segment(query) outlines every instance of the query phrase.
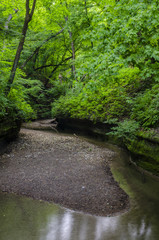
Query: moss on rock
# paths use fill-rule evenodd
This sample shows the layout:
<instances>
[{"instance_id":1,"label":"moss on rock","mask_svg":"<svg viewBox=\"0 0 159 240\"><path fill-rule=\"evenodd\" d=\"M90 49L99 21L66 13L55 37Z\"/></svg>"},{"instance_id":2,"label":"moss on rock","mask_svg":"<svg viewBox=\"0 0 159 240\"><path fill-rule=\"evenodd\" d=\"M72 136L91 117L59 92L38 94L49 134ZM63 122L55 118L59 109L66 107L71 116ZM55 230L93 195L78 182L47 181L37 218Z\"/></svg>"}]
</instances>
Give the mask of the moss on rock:
<instances>
[{"instance_id":1,"label":"moss on rock","mask_svg":"<svg viewBox=\"0 0 159 240\"><path fill-rule=\"evenodd\" d=\"M20 128L21 122L17 120L13 121L14 120L5 120L7 121L0 122L0 140L3 139L7 140L11 140L17 136L19 132Z\"/></svg>"},{"instance_id":2,"label":"moss on rock","mask_svg":"<svg viewBox=\"0 0 159 240\"><path fill-rule=\"evenodd\" d=\"M6 147L7 143L8 142L16 138L17 137L20 130L21 122L20 120L6 119L4 119L0 121L0 154L4 152Z\"/></svg>"},{"instance_id":3,"label":"moss on rock","mask_svg":"<svg viewBox=\"0 0 159 240\"><path fill-rule=\"evenodd\" d=\"M130 141L125 143L126 146L131 153L135 154L135 158L134 158L138 166L142 167L144 169L153 173L154 174L159 176L159 144L156 142L155 142L148 138L146 139L139 137L137 139L133 140L128 140Z\"/></svg>"}]
</instances>

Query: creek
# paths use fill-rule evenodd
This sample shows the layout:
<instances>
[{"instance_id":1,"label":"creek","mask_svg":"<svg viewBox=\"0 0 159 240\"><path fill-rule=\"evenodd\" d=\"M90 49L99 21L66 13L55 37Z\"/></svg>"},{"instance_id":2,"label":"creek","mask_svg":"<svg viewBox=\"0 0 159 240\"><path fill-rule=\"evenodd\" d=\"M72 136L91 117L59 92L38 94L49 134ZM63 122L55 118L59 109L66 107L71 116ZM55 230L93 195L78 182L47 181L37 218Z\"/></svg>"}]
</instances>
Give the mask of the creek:
<instances>
[{"instance_id":1,"label":"creek","mask_svg":"<svg viewBox=\"0 0 159 240\"><path fill-rule=\"evenodd\" d=\"M99 217L76 212L61 207L57 205L24 197L17 196L13 194L0 193L0 240L158 240L159 232L159 210L158 206L159 202L159 180L158 180L151 176L147 176L143 177L133 166L129 164L128 158L130 157L125 151L115 146L105 143L98 142L91 140L98 145L112 149L117 153L112 162L112 170L115 177L120 184L130 196L131 202L131 207L129 211L123 214L111 217Z\"/></svg>"}]
</instances>

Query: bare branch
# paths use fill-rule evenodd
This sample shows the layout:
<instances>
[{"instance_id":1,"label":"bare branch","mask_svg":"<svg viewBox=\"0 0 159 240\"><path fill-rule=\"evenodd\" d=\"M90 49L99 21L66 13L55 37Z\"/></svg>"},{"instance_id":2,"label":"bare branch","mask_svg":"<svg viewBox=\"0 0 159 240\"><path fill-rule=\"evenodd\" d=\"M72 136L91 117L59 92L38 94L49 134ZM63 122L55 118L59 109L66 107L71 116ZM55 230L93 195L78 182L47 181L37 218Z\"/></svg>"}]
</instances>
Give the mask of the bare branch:
<instances>
[{"instance_id":1,"label":"bare branch","mask_svg":"<svg viewBox=\"0 0 159 240\"><path fill-rule=\"evenodd\" d=\"M9 16L6 22L5 23L5 28L7 31L9 23L10 22L12 18L12 14L9 14Z\"/></svg>"},{"instance_id":2,"label":"bare branch","mask_svg":"<svg viewBox=\"0 0 159 240\"><path fill-rule=\"evenodd\" d=\"M23 69L29 61L30 60L31 60L34 55L37 54L41 47L51 39L57 36L61 33L63 32L64 28L62 29L58 32L57 33L52 35L48 38L45 40L44 41L40 46L36 48L33 52L28 58L22 65L20 68Z\"/></svg>"},{"instance_id":3,"label":"bare branch","mask_svg":"<svg viewBox=\"0 0 159 240\"><path fill-rule=\"evenodd\" d=\"M26 16L29 16L29 0L26 0Z\"/></svg>"},{"instance_id":4,"label":"bare branch","mask_svg":"<svg viewBox=\"0 0 159 240\"><path fill-rule=\"evenodd\" d=\"M31 20L35 9L36 1L36 0L33 1L32 9L30 15L30 20Z\"/></svg>"}]
</instances>

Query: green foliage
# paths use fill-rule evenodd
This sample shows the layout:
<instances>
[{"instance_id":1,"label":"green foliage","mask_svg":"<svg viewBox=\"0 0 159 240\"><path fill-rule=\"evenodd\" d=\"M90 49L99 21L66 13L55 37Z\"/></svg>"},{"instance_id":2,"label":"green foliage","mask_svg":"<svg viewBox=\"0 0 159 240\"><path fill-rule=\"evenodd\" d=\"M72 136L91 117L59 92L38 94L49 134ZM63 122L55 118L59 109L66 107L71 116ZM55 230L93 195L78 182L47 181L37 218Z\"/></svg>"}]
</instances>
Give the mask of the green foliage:
<instances>
[{"instance_id":1,"label":"green foliage","mask_svg":"<svg viewBox=\"0 0 159 240\"><path fill-rule=\"evenodd\" d=\"M140 94L135 98L131 116L131 118L135 119L144 127L153 127L158 125L159 121L159 84L155 84L152 88L153 89L148 89L143 93Z\"/></svg>"},{"instance_id":2,"label":"green foliage","mask_svg":"<svg viewBox=\"0 0 159 240\"><path fill-rule=\"evenodd\" d=\"M3 59L8 56L2 53L0 56L0 67L1 65L0 74L1 78L0 83L0 118L1 120L9 117L16 120L17 119L25 120L30 119L36 118L36 113L30 104L30 98L34 96L38 96L41 89L42 85L40 81L36 80L25 79L25 73L19 69L17 69L17 71L15 79L12 85L12 87L9 95L7 96L5 95L5 91L10 72L10 68L11 64L9 61L4 61ZM6 54L9 51L5 50Z\"/></svg>"},{"instance_id":3,"label":"green foliage","mask_svg":"<svg viewBox=\"0 0 159 240\"><path fill-rule=\"evenodd\" d=\"M131 92L135 92L138 87L139 83L139 79L136 75L140 72L138 68L130 69L132 68L123 68L119 70L119 74L113 80L114 84L110 83L108 87L100 81L95 81L91 80L84 84L75 81L72 89L68 92L66 96L59 99L59 102L56 101L53 105L53 115L60 115L61 110L61 116L64 112L68 111L68 115L71 117L80 118L86 118L95 121L106 121L115 118L119 120L123 116L127 115L130 110L131 101L129 96ZM59 105L61 101L61 106ZM58 111L58 107L60 108Z\"/></svg>"},{"instance_id":4,"label":"green foliage","mask_svg":"<svg viewBox=\"0 0 159 240\"><path fill-rule=\"evenodd\" d=\"M52 101L55 101L60 95L64 95L66 90L66 88L65 90L66 85L65 83L60 85L59 83L55 83L53 87L50 89L45 89L44 86L42 88L40 92L38 92L38 96L29 96L30 100L30 103L35 112L37 112L37 118L51 118L51 105ZM30 90L29 91L30 93Z\"/></svg>"},{"instance_id":5,"label":"green foliage","mask_svg":"<svg viewBox=\"0 0 159 240\"><path fill-rule=\"evenodd\" d=\"M9 98L12 103L13 101L15 105L18 112L18 118L25 120L28 119L32 119L36 117L36 115L30 105L25 101L24 96L22 92L19 93L19 91L15 89L12 89L11 93L10 91L10 96Z\"/></svg>"},{"instance_id":6,"label":"green foliage","mask_svg":"<svg viewBox=\"0 0 159 240\"><path fill-rule=\"evenodd\" d=\"M62 97L57 101L53 104L53 109L52 111L54 116L59 116L65 113L65 115L69 115L70 117L77 118L84 118L96 121L98 120L103 121L112 117L117 117L121 116L125 111L126 113L126 107L127 103L123 103L124 105L120 104L123 100L120 96L122 89L120 88L112 88L108 90L105 87L90 81L89 83L84 86L83 87L80 83L77 89L77 85L76 83L76 88L72 89L70 89L67 93L67 95ZM112 104L113 101L115 101L115 105Z\"/></svg>"},{"instance_id":7,"label":"green foliage","mask_svg":"<svg viewBox=\"0 0 159 240\"><path fill-rule=\"evenodd\" d=\"M12 88L8 97L5 96L5 91L1 91L0 98L0 118L4 119L7 117L11 117L14 119L19 119L24 120L36 118L36 113L30 104L30 100L31 96L35 96L35 94L38 95L39 91L40 89L41 91L41 87L36 85L37 83L33 81L32 82L30 88L28 87L26 87L27 80L25 80L21 78L16 78L15 82L12 87ZM5 82L5 79L4 81L1 82ZM23 83L24 85L20 84ZM11 116L8 115L11 114ZM23 82L21 81L24 80ZM13 112L12 110L13 107Z\"/></svg>"},{"instance_id":8,"label":"green foliage","mask_svg":"<svg viewBox=\"0 0 159 240\"><path fill-rule=\"evenodd\" d=\"M158 21L159 15L159 8L156 1L149 1L123 0L116 3L112 1L106 3L92 2L92 6L88 8L88 14L91 20L89 28L83 32L82 38L83 47L77 56L76 61L76 75L77 79L74 81L74 85L66 94L53 103L52 108L52 112L53 116L80 118L86 118L94 121L109 122L116 121L117 127L113 129L113 134L120 136L133 138L139 127L146 128L157 126L159 122L158 91L159 61L158 57L159 49Z\"/></svg>"},{"instance_id":9,"label":"green foliage","mask_svg":"<svg viewBox=\"0 0 159 240\"><path fill-rule=\"evenodd\" d=\"M111 132L106 135L118 136L116 137L120 138L124 140L127 140L136 138L137 131L138 131L140 126L139 123L134 120L128 120L128 119L121 122L118 122L117 126L113 127L112 126Z\"/></svg>"}]
</instances>

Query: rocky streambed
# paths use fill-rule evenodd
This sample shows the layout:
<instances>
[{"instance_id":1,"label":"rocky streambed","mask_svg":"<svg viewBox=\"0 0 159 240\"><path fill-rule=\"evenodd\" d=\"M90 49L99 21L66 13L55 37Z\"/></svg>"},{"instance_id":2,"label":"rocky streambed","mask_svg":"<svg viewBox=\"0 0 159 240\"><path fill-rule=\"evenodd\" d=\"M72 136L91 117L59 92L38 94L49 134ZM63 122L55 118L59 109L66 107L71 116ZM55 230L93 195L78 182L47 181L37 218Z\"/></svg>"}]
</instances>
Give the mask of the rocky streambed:
<instances>
[{"instance_id":1,"label":"rocky streambed","mask_svg":"<svg viewBox=\"0 0 159 240\"><path fill-rule=\"evenodd\" d=\"M26 129L22 129L19 137L16 141L9 145L7 152L0 157L0 191L11 193L10 192L31 197L37 199L43 200L56 203L74 210L81 211L91 214L103 216L111 216L126 211L129 207L129 199L127 194L120 188L118 183L113 178L110 168L110 164L115 155L113 151L105 148L99 147L75 136L71 136L45 131L38 131Z\"/></svg>"}]
</instances>

